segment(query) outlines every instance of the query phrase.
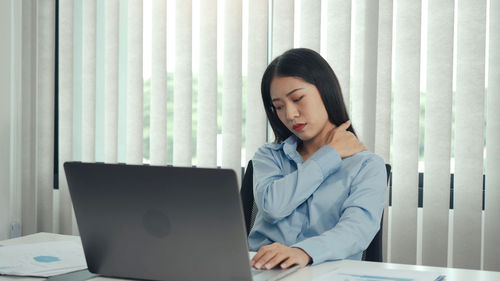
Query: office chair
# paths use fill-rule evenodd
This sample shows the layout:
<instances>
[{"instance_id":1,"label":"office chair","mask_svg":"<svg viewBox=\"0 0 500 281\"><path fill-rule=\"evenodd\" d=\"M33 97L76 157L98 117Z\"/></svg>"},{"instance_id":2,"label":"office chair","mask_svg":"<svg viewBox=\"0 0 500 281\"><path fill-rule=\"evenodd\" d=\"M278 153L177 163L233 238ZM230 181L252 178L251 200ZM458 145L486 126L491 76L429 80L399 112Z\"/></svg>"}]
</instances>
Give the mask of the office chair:
<instances>
[{"instance_id":1,"label":"office chair","mask_svg":"<svg viewBox=\"0 0 500 281\"><path fill-rule=\"evenodd\" d=\"M241 199L242 199L245 222L247 233L247 237L253 225L258 210L254 200L253 189L253 168L252 161L250 160L245 171L240 192ZM383 220L383 215L380 224L380 228L368 247L363 253L362 259L366 261L372 261L381 262L383 261L382 252L382 242ZM390 164L386 164L387 180L388 182L390 177L391 168Z\"/></svg>"}]
</instances>

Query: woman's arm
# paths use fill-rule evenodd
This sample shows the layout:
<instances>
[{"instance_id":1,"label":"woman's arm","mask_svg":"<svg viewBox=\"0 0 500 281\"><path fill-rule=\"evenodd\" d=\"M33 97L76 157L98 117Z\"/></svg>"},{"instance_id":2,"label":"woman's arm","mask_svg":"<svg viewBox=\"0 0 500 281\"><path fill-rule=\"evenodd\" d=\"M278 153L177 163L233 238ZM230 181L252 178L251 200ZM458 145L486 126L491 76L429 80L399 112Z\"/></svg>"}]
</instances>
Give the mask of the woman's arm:
<instances>
[{"instance_id":1,"label":"woman's arm","mask_svg":"<svg viewBox=\"0 0 500 281\"><path fill-rule=\"evenodd\" d=\"M380 221L385 204L387 190L385 165L383 160L377 156L366 161L358 174L354 179L351 186L351 193L342 206L342 215L338 223L331 229L317 236L306 239L292 246L300 248L309 254L312 258L314 263L319 263L329 260L345 259L366 249L377 232L380 226Z\"/></svg>"},{"instance_id":2,"label":"woman's arm","mask_svg":"<svg viewBox=\"0 0 500 281\"><path fill-rule=\"evenodd\" d=\"M354 179L351 185L351 193L342 206L342 214L339 221L336 226L318 236L306 239L291 246L303 249L312 257L313 263L319 263L329 260L334 260L347 258L366 249L380 227L380 221L386 201L386 195L387 189L385 164L382 158L375 156L366 161Z\"/></svg>"},{"instance_id":3,"label":"woman's arm","mask_svg":"<svg viewBox=\"0 0 500 281\"><path fill-rule=\"evenodd\" d=\"M380 220L385 203L386 193L386 178L385 165L381 157L376 156L366 161L352 182L350 195L342 205L342 215L336 226L320 235L306 239L289 247L276 243L262 247L252 259L252 265L257 268L264 267L268 270L278 265L282 268L287 268L297 263L301 268L311 262L317 264L329 260L344 259L358 253L367 248L380 226Z\"/></svg>"},{"instance_id":4,"label":"woman's arm","mask_svg":"<svg viewBox=\"0 0 500 281\"><path fill-rule=\"evenodd\" d=\"M255 201L259 210L263 214L263 218L270 223L274 223L291 214L296 208L310 197L326 177L338 170L341 164L341 159L337 151L330 146L326 145L317 151L305 162L297 165L297 170L284 176L278 156L273 155L277 152L268 147L263 147L256 153L252 161L254 169L253 180L254 178L254 193Z\"/></svg>"},{"instance_id":5,"label":"woman's arm","mask_svg":"<svg viewBox=\"0 0 500 281\"><path fill-rule=\"evenodd\" d=\"M297 170L284 176L281 165L280 157L272 153L279 153L268 147L261 148L255 155L253 160L254 174L253 178L254 184L254 197L259 210L263 212L263 218L270 223L274 223L289 215L301 204L309 198L323 181L331 174L336 172L341 165L341 158L348 157L366 149L353 133L346 131L352 122L348 121L335 128L331 131L325 145L317 151L302 164L297 164Z\"/></svg>"}]
</instances>

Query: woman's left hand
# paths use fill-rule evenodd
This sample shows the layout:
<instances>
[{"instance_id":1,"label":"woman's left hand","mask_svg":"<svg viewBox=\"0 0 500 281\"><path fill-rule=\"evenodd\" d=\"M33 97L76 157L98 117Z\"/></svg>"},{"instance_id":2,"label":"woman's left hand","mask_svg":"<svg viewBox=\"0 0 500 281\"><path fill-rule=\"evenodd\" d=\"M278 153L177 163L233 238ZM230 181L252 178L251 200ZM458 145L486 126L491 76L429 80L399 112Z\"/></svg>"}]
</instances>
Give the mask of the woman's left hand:
<instances>
[{"instance_id":1,"label":"woman's left hand","mask_svg":"<svg viewBox=\"0 0 500 281\"><path fill-rule=\"evenodd\" d=\"M258 269L271 269L280 264L280 268L284 269L296 264L301 268L305 266L311 262L311 258L303 249L297 248L288 247L279 243L275 243L261 247L254 257L252 259L252 266Z\"/></svg>"}]
</instances>

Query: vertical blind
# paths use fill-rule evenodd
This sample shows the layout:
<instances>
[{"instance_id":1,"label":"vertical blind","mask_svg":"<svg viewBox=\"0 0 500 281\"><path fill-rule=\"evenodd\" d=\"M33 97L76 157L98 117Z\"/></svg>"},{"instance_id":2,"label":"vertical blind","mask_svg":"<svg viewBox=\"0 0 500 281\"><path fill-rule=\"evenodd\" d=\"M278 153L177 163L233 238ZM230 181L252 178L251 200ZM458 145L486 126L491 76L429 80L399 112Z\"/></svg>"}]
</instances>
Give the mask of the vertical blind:
<instances>
[{"instance_id":1,"label":"vertical blind","mask_svg":"<svg viewBox=\"0 0 500 281\"><path fill-rule=\"evenodd\" d=\"M484 144L484 102L486 15L486 1L459 1L457 13L457 57L456 80L455 121L455 191L453 262L457 267L479 268L481 259L481 223L482 201L483 152Z\"/></svg>"},{"instance_id":2,"label":"vertical blind","mask_svg":"<svg viewBox=\"0 0 500 281\"><path fill-rule=\"evenodd\" d=\"M392 0L380 0L378 12L377 65L377 78L375 110L375 138L374 151L384 159L386 163L390 163L390 152L391 130L391 114L392 78L392 56L393 4ZM382 250L384 260L389 260L391 246L390 242L389 221L389 209L387 203L383 213L383 228L382 226L383 245L385 245ZM386 199L389 203L389 193L388 191Z\"/></svg>"},{"instance_id":3,"label":"vertical blind","mask_svg":"<svg viewBox=\"0 0 500 281\"><path fill-rule=\"evenodd\" d=\"M246 93L247 97L246 102L246 116L245 114L246 124L245 132L246 134L245 145L246 153L245 157L247 161L251 159L256 151L266 140L266 117L263 106L260 91L260 81L268 62L268 38L269 6L267 0L256 0L254 1L247 1L248 5L248 34L252 35L248 37L248 60L247 73Z\"/></svg>"},{"instance_id":4,"label":"vertical blind","mask_svg":"<svg viewBox=\"0 0 500 281\"><path fill-rule=\"evenodd\" d=\"M345 103L349 108L350 102L349 96L350 94L350 70L351 58L350 54L351 46L351 22L352 6L351 1L337 0L331 0L327 2L327 7L322 7L322 9L326 9L326 38L321 38L325 43L326 48L324 56L325 58L336 73L338 79L341 86ZM343 71L337 71L341 69Z\"/></svg>"},{"instance_id":5,"label":"vertical blind","mask_svg":"<svg viewBox=\"0 0 500 281\"><path fill-rule=\"evenodd\" d=\"M484 269L496 271L500 271L500 247L489 246L498 242L498 237L500 237L500 225L499 221L500 207L499 201L500 197L500 165L500 119L498 115L500 108L500 5L499 1L490 1L488 11L489 27L488 61L488 66L487 109L487 116L486 137L487 149L486 158L487 158L485 171L488 178L486 182L485 216L484 227Z\"/></svg>"},{"instance_id":6,"label":"vertical blind","mask_svg":"<svg viewBox=\"0 0 500 281\"><path fill-rule=\"evenodd\" d=\"M453 72L453 41L454 19L454 3L450 1L429 1L427 13L427 63L425 67L427 72L427 79L425 107L425 171L424 184L425 188L424 197L425 206L423 214L422 253L422 260L423 264L442 266L447 266L448 226L450 192L442 186L450 186L450 167L452 120ZM442 122L434 122L438 119Z\"/></svg>"},{"instance_id":7,"label":"vertical blind","mask_svg":"<svg viewBox=\"0 0 500 281\"><path fill-rule=\"evenodd\" d=\"M191 149L192 123L192 28L192 4L191 0L185 1L176 1L176 7L175 20L176 26L175 30L176 34L175 57L174 90L174 147L173 164L180 166L190 166L192 153Z\"/></svg>"},{"instance_id":8,"label":"vertical blind","mask_svg":"<svg viewBox=\"0 0 500 281\"><path fill-rule=\"evenodd\" d=\"M211 0L209 1L200 1L199 13L200 17L200 36L199 59L198 84L198 113L197 134L198 132L196 151L197 149L197 166L204 167L217 167L217 83L218 79L217 66L217 0Z\"/></svg>"},{"instance_id":9,"label":"vertical blind","mask_svg":"<svg viewBox=\"0 0 500 281\"><path fill-rule=\"evenodd\" d=\"M294 47L294 1L284 0L272 0L272 15L271 22L272 26L272 31L271 38L272 36L271 49L271 59L279 55L289 49Z\"/></svg>"},{"instance_id":10,"label":"vertical blind","mask_svg":"<svg viewBox=\"0 0 500 281\"><path fill-rule=\"evenodd\" d=\"M141 164L143 161L143 147L142 143L143 123L143 49L143 5L142 0L128 0L127 14L128 22L128 29L127 44L128 48L127 59L127 113L126 156L126 163L135 164ZM126 4L122 2L119 4Z\"/></svg>"},{"instance_id":11,"label":"vertical blind","mask_svg":"<svg viewBox=\"0 0 500 281\"><path fill-rule=\"evenodd\" d=\"M306 48L312 49L319 53L320 49L321 25L321 0L301 0L300 5L300 46Z\"/></svg>"},{"instance_id":12,"label":"vertical blind","mask_svg":"<svg viewBox=\"0 0 500 281\"><path fill-rule=\"evenodd\" d=\"M391 261L409 264L416 264L417 220L418 172L419 124L420 84L420 62L421 4L417 1L407 0L394 2L394 28L395 32L393 40L393 65L394 69L393 80L393 130L392 163L393 167L392 212Z\"/></svg>"},{"instance_id":13,"label":"vertical blind","mask_svg":"<svg viewBox=\"0 0 500 281\"><path fill-rule=\"evenodd\" d=\"M73 1L61 1L59 5L59 52L58 56L59 60L59 89L67 89L64 91L59 91L58 102L58 116L63 117L58 119L58 141L59 145L58 149L59 171L63 170L63 163L74 159L73 152L73 101L74 95L72 90L74 86L73 80L74 78L74 39L73 35L74 31L74 5ZM59 175L59 196L60 204L54 209L59 210L59 220L56 227L60 233L72 233L73 226L72 209L68 187L66 180L65 174L61 172ZM24 208L25 202L22 203Z\"/></svg>"},{"instance_id":14,"label":"vertical blind","mask_svg":"<svg viewBox=\"0 0 500 281\"><path fill-rule=\"evenodd\" d=\"M22 216L24 234L41 230L73 233L75 224L62 165L67 160L97 161L102 149L104 161L164 165L216 167L221 152L220 166L233 169L240 175L242 166L266 140L269 134L260 96L260 80L267 62L291 47L308 47L321 52L338 76L346 103L350 107L353 124L368 148L382 156L393 168L391 205L384 211L384 255L386 261L419 264L500 270L500 253L496 245L500 236L500 178L498 174L500 158L500 117L500 82L499 60L500 8L498 2L485 0L427 1L400 0L356 1L221 0L201 1L149 0L105 1L59 0L58 100L59 128L59 192L52 204L51 166L45 161L51 157L53 106L53 82L54 1L38 1L37 6L38 35L36 123L36 193L23 186L22 208L30 213ZM151 56L151 85L147 84L144 55ZM419 172L424 173L423 206L419 207ZM173 104L173 129L168 127L168 104ZM148 32L153 35L150 48L143 43ZM173 155L168 155L168 138L173 138ZM484 211L483 204L483 173L486 177ZM168 46L175 46L175 55L168 55ZM169 65L173 65L173 80L169 79ZM33 202L37 202L36 211L29 209ZM149 147L149 159L145 158L145 147ZM152 21L151 30L147 30L146 21ZM242 35L247 26L248 37ZM147 129L150 137L143 138Z\"/></svg>"},{"instance_id":15,"label":"vertical blind","mask_svg":"<svg viewBox=\"0 0 500 281\"><path fill-rule=\"evenodd\" d=\"M152 60L156 63L152 65L151 82L150 136L150 162L154 165L165 165L167 162L166 138L167 134L167 83L166 38L167 34L166 9L166 1L153 1L152 10L152 50L151 48Z\"/></svg>"},{"instance_id":16,"label":"vertical blind","mask_svg":"<svg viewBox=\"0 0 500 281\"><path fill-rule=\"evenodd\" d=\"M23 47L21 53L25 59L21 62L23 76L22 79L21 104L21 118L20 122L22 125L20 137L21 141L21 158L17 161L17 167L22 167L20 183L21 181L21 202L27 203L17 209L21 211L20 222L22 222L22 230L31 233L37 231L37 198L35 197L37 186L35 182L36 178L36 165L34 165L36 154L36 143L35 132L31 129L36 127L33 115L34 107L36 104L36 99L31 93L35 92L37 88L36 79L37 68L32 66L37 62L36 51L37 47L35 34L37 34L36 28L38 20L34 8L34 3L22 3L25 5L21 15L24 33L22 37L23 43ZM45 229L50 229L47 225ZM17 204L11 203L12 206ZM25 21L26 18L30 19Z\"/></svg>"},{"instance_id":17,"label":"vertical blind","mask_svg":"<svg viewBox=\"0 0 500 281\"><path fill-rule=\"evenodd\" d=\"M351 108L351 118L358 121L355 126L357 133L364 143L368 150L374 151L375 109L375 100L376 96L372 90L376 88L377 76L377 48L371 47L377 45L377 28L378 14L369 11L375 11L378 9L376 1L354 1L352 7L354 15L353 19L353 26L363 28L356 28L351 31L352 35L352 65L351 86L352 90L350 95L353 102Z\"/></svg>"},{"instance_id":18,"label":"vertical blind","mask_svg":"<svg viewBox=\"0 0 500 281\"><path fill-rule=\"evenodd\" d=\"M232 0L230 1L224 1L224 45L223 49L224 59L223 63L222 112L222 167L234 169L240 179L241 173L241 155L242 115L241 111L242 107L242 0Z\"/></svg>"},{"instance_id":19,"label":"vertical blind","mask_svg":"<svg viewBox=\"0 0 500 281\"><path fill-rule=\"evenodd\" d=\"M104 162L111 163L116 163L118 159L118 120L119 80L119 0L105 1L104 12L104 73L104 81L103 85L104 95L104 106L106 109L103 114L104 132ZM153 119L153 111L151 126L154 124Z\"/></svg>"},{"instance_id":20,"label":"vertical blind","mask_svg":"<svg viewBox=\"0 0 500 281\"><path fill-rule=\"evenodd\" d=\"M36 186L36 211L38 215L36 221L39 231L51 231L53 227L53 202L52 189L54 164L53 160L47 161L47 159L53 159L54 151L53 140L54 142L54 124L53 120L54 106L54 56L55 36L54 32L55 18L55 13L54 6L44 5L38 5L37 22L37 52L45 55L39 56L37 62L37 73L36 77L38 86L36 92L36 104L35 108L36 112L35 118L36 122L35 144Z\"/></svg>"}]
</instances>

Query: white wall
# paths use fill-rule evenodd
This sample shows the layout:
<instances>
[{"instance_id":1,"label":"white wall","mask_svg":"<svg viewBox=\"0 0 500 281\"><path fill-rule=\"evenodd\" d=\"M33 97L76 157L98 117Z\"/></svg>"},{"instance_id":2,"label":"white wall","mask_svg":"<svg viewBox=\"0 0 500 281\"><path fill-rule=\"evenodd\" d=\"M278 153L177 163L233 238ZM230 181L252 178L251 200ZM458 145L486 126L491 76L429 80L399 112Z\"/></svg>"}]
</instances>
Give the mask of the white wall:
<instances>
[{"instance_id":1,"label":"white wall","mask_svg":"<svg viewBox=\"0 0 500 281\"><path fill-rule=\"evenodd\" d=\"M10 204L11 168L11 156L10 152L11 144L11 92L13 87L13 83L11 67L11 61L12 51L11 44L12 14L11 16L12 5L11 1L3 0L0 3L0 34L3 36L0 44L0 240L7 239L9 235L10 223Z\"/></svg>"}]
</instances>

